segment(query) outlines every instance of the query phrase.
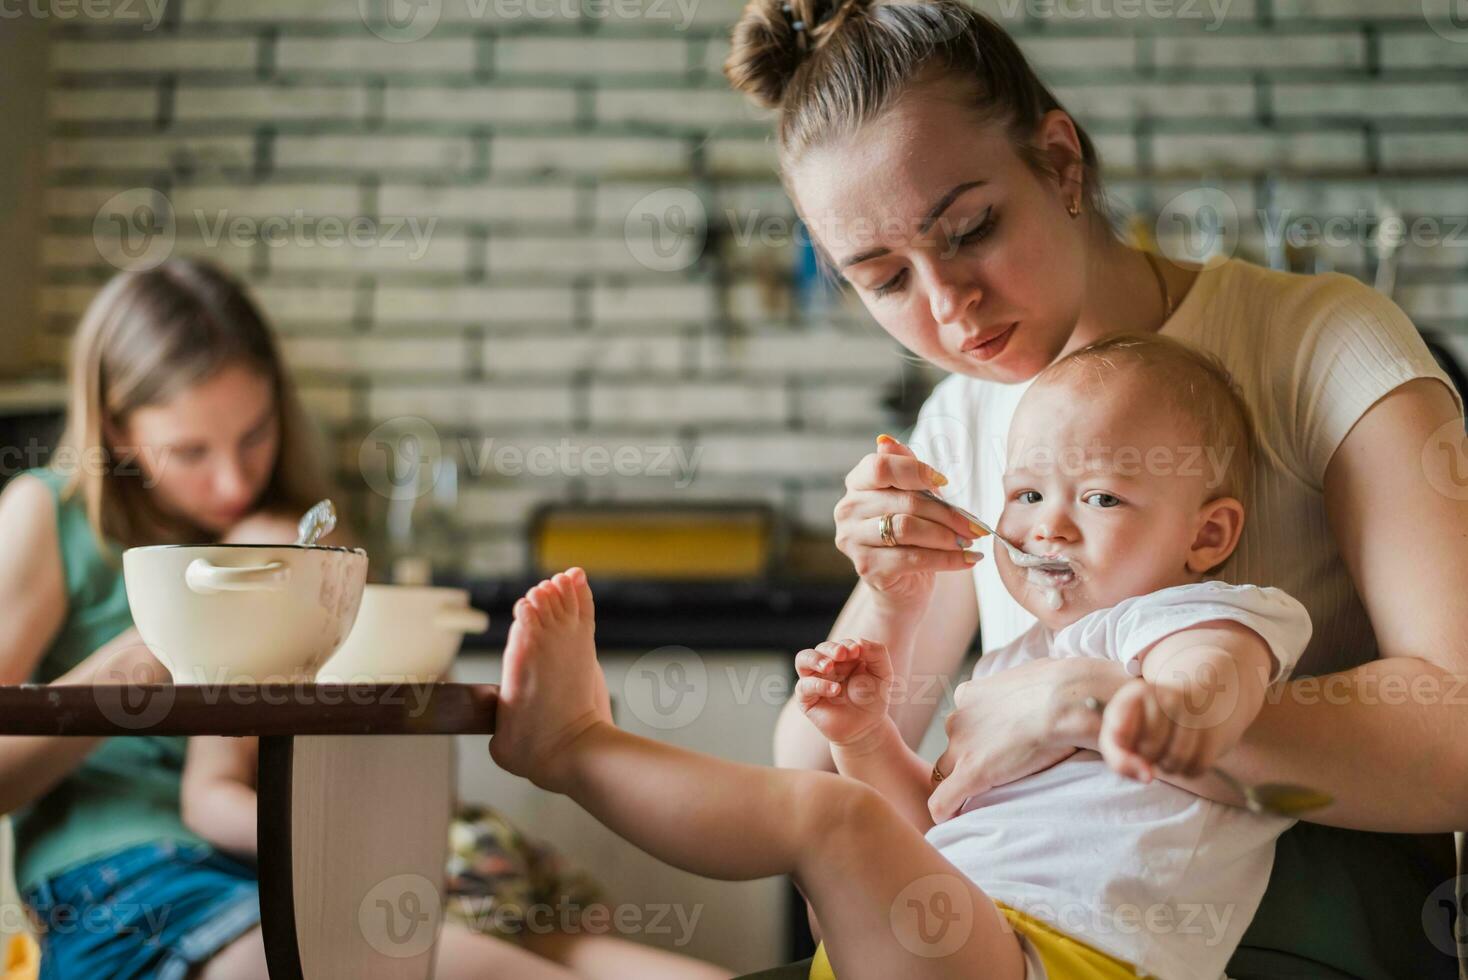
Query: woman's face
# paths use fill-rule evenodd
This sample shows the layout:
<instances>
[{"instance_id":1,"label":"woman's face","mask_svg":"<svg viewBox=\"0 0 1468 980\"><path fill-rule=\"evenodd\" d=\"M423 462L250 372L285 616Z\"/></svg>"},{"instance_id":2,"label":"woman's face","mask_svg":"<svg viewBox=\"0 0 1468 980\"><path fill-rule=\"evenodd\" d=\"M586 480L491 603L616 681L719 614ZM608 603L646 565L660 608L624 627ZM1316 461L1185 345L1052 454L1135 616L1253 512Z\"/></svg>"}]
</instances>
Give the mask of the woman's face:
<instances>
[{"instance_id":1,"label":"woman's face","mask_svg":"<svg viewBox=\"0 0 1468 980\"><path fill-rule=\"evenodd\" d=\"M962 88L950 80L917 86L890 110L857 131L852 137L811 149L790 167L788 176L799 210L815 239L884 329L912 352L949 371L1007 383L1028 380L1062 353L1078 320L1085 291L1085 219L1072 219L1066 209L1079 193L1078 169L1064 161L1081 159L1073 125L1063 113L1050 113L1035 140L1044 156L1069 172L1071 179L1045 176L1024 161L1001 126L979 124Z\"/></svg>"},{"instance_id":2,"label":"woman's face","mask_svg":"<svg viewBox=\"0 0 1468 980\"><path fill-rule=\"evenodd\" d=\"M140 407L129 414L124 431L113 446L135 448L145 484L163 510L207 530L223 534L253 509L269 480L276 462L280 437L280 424L272 380L244 365L229 365L163 404Z\"/></svg>"}]
</instances>

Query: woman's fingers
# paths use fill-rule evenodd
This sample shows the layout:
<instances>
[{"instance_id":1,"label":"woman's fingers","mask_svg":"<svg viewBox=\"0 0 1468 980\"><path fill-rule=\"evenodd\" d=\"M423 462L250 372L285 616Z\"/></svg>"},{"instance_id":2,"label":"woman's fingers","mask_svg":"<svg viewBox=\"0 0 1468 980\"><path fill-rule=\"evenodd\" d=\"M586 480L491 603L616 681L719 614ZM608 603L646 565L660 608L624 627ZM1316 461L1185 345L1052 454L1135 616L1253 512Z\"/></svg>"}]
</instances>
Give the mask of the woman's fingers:
<instances>
[{"instance_id":1,"label":"woman's fingers","mask_svg":"<svg viewBox=\"0 0 1468 980\"><path fill-rule=\"evenodd\" d=\"M991 788L971 767L963 765L963 758L950 747L938 759L934 769L944 777L936 785L928 801L929 812L935 823L941 823L957 816L967 798L981 795Z\"/></svg>"},{"instance_id":2,"label":"woman's fingers","mask_svg":"<svg viewBox=\"0 0 1468 980\"><path fill-rule=\"evenodd\" d=\"M916 493L891 488L848 492L838 502L833 515L838 524L859 525L871 533L862 535L863 543L881 544L879 519L884 515L893 515L894 531L909 537L904 543L923 544L924 540L912 540L911 529L928 524L935 528L933 542L947 541L933 546L952 546L954 540L960 538L973 540L984 536L985 532L952 508Z\"/></svg>"},{"instance_id":3,"label":"woman's fingers","mask_svg":"<svg viewBox=\"0 0 1468 980\"><path fill-rule=\"evenodd\" d=\"M868 452L846 476L846 486L848 490L874 490L891 488L912 491L941 488L949 482L947 477L932 467L911 455L885 451Z\"/></svg>"}]
</instances>

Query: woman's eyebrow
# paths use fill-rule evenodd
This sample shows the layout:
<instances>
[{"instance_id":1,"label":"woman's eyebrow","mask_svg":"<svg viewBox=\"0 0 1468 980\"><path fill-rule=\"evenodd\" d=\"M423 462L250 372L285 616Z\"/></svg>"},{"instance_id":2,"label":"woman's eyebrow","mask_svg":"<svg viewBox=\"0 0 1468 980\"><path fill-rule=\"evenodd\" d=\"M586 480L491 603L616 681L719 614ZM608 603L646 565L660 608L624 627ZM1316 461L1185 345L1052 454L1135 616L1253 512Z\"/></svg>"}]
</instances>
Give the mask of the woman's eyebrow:
<instances>
[{"instance_id":1,"label":"woman's eyebrow","mask_svg":"<svg viewBox=\"0 0 1468 980\"><path fill-rule=\"evenodd\" d=\"M948 191L930 210L919 226L919 233L926 233L947 208L961 195L967 191L987 183L982 180L975 180L957 185Z\"/></svg>"},{"instance_id":2,"label":"woman's eyebrow","mask_svg":"<svg viewBox=\"0 0 1468 980\"><path fill-rule=\"evenodd\" d=\"M918 226L918 234L925 234L958 197L970 190L985 184L985 180L975 180L956 185L943 195L930 209ZM889 253L890 249L883 247L875 247L849 257L841 262L837 269L845 269L851 266Z\"/></svg>"}]
</instances>

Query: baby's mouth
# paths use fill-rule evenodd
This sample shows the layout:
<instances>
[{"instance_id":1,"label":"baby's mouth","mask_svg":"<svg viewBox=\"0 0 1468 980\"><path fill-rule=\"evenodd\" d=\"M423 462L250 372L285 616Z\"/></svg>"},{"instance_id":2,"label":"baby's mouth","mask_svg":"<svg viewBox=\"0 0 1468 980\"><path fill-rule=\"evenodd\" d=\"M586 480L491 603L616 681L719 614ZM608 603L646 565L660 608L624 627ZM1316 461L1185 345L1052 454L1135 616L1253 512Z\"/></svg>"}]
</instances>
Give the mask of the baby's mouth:
<instances>
[{"instance_id":1,"label":"baby's mouth","mask_svg":"<svg viewBox=\"0 0 1468 980\"><path fill-rule=\"evenodd\" d=\"M1026 578L1031 587L1041 592L1045 597L1047 605L1053 610L1059 610L1065 602L1063 591L1074 585L1077 579L1074 567L1062 570L1030 567L1025 569Z\"/></svg>"}]
</instances>

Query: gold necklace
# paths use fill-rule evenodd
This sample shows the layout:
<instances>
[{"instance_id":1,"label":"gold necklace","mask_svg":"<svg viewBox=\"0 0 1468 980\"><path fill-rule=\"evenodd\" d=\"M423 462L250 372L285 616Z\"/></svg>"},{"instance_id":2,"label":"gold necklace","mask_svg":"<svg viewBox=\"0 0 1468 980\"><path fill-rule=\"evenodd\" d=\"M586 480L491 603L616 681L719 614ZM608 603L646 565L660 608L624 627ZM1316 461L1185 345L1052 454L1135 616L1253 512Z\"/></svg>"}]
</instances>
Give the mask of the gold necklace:
<instances>
[{"instance_id":1,"label":"gold necklace","mask_svg":"<svg viewBox=\"0 0 1468 980\"><path fill-rule=\"evenodd\" d=\"M1142 251L1158 283L1164 307L1164 323L1170 318L1174 311L1174 302L1157 258L1149 251Z\"/></svg>"}]
</instances>

